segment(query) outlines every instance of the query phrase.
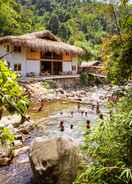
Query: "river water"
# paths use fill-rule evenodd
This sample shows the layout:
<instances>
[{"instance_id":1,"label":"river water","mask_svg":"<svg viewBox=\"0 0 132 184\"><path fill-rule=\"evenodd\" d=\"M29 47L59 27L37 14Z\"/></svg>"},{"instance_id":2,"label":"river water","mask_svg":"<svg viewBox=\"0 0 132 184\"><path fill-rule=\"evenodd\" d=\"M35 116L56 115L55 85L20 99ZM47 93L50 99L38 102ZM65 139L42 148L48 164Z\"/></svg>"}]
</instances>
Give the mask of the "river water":
<instances>
[{"instance_id":1,"label":"river water","mask_svg":"<svg viewBox=\"0 0 132 184\"><path fill-rule=\"evenodd\" d=\"M32 118L35 122L39 122L35 129L30 134L25 140L25 146L30 146L30 145L32 141L35 137L44 136L48 137L65 136L70 136L81 144L83 143L83 135L85 134L86 120L90 120L91 122L91 126L93 126L96 121L97 116L95 110L96 109L92 110L91 106L87 103L82 103L80 109L78 113L77 104L75 103L70 103L67 101L53 101L55 102L50 102L43 111L38 113L32 112L30 112L31 120ZM23 153L14 158L12 162L9 166L0 167L0 184L32 184L32 173L28 157L28 151L27 151ZM105 107L103 102L103 98L105 95L107 91L105 89L99 88L92 88L91 90L90 88L89 99L87 102L94 103L98 100L100 100L101 108L101 112L106 113L107 111ZM59 123L60 121L64 121L64 132L61 132L59 127ZM71 123L73 125L73 129L71 131L70 127ZM85 113L86 111L87 113L86 115Z\"/></svg>"}]
</instances>

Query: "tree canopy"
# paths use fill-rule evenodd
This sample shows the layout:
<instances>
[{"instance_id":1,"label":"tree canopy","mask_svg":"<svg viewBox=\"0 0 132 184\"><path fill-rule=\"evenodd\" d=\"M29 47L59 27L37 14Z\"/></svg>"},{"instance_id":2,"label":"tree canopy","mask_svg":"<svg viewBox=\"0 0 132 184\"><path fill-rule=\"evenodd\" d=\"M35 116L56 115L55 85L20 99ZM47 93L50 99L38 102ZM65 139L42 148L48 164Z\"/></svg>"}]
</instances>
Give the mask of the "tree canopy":
<instances>
[{"instance_id":1,"label":"tree canopy","mask_svg":"<svg viewBox=\"0 0 132 184\"><path fill-rule=\"evenodd\" d=\"M121 1L123 3L119 6L114 6L114 15L113 13L112 4L106 4L105 1L100 2L96 1L89 0L85 1L75 0L18 0L11 0L3 1L5 0L0 0L0 34L1 36L10 34L14 35L19 34L46 29L50 30L55 34L62 38L65 41L74 44L83 48L88 52L89 58L97 59L100 55L100 49L101 39L108 34L114 34L118 32L118 27L115 22L115 15L122 16L123 13L125 17L122 23L118 22L118 25L121 24L121 28L122 27L127 24L131 24L131 19L126 12L130 12L130 5L129 7Z\"/></svg>"}]
</instances>

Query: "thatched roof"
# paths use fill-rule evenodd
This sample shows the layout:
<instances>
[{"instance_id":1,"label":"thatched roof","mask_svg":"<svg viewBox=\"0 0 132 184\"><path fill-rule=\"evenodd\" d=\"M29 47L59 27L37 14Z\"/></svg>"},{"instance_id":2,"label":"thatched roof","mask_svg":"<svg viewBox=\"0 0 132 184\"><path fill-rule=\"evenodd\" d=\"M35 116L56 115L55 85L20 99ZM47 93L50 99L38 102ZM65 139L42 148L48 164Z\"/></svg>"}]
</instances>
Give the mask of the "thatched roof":
<instances>
[{"instance_id":1,"label":"thatched roof","mask_svg":"<svg viewBox=\"0 0 132 184\"><path fill-rule=\"evenodd\" d=\"M21 36L9 36L1 37L0 40L0 44L5 43L9 43L15 46L23 46L29 48L35 49L36 50L40 50L46 52L54 52L59 54L60 53L68 53L74 55L84 55L85 53L86 52L82 49L69 44L63 42L57 37L49 31L45 30L45 31L29 33Z\"/></svg>"}]
</instances>

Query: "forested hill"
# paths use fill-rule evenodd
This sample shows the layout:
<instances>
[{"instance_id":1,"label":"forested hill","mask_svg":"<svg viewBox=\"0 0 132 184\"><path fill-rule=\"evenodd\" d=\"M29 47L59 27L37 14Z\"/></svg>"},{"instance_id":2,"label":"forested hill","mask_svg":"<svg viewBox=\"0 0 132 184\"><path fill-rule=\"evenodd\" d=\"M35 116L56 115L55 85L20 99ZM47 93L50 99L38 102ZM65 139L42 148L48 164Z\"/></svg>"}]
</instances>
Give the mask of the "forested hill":
<instances>
[{"instance_id":1,"label":"forested hill","mask_svg":"<svg viewBox=\"0 0 132 184\"><path fill-rule=\"evenodd\" d=\"M103 37L108 33L114 33L118 31L115 25L114 17L109 14L110 10L110 6L106 4L97 2L94 0L93 2L89 0L5 0L0 0L0 36L12 34L12 35L16 35L23 34L29 32L42 30L47 29L51 30L55 34L62 38L64 40L70 43L81 47L86 49L89 53L89 57L93 57L96 58L99 54L100 44L102 36Z\"/></svg>"}]
</instances>

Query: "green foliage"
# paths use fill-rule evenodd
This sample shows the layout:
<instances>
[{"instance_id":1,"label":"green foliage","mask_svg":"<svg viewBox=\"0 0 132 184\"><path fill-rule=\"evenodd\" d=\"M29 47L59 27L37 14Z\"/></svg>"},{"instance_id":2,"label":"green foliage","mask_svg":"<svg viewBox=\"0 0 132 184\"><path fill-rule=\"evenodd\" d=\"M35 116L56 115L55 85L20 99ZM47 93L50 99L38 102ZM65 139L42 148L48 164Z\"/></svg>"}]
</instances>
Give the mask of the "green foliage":
<instances>
[{"instance_id":1,"label":"green foliage","mask_svg":"<svg viewBox=\"0 0 132 184\"><path fill-rule=\"evenodd\" d=\"M0 61L0 107L4 107L3 106L11 113L16 112L20 114L22 116L26 113L29 103L28 99L23 95L23 91L22 87L20 87L16 81L16 74L9 69L5 66L4 61Z\"/></svg>"},{"instance_id":2,"label":"green foliage","mask_svg":"<svg viewBox=\"0 0 132 184\"><path fill-rule=\"evenodd\" d=\"M15 136L11 133L9 129L4 127L0 127L0 142L1 144L5 144L9 143L9 144L13 143L14 139L15 141Z\"/></svg>"},{"instance_id":3,"label":"green foliage","mask_svg":"<svg viewBox=\"0 0 132 184\"><path fill-rule=\"evenodd\" d=\"M74 183L75 184L89 183L90 184L125 184L123 183L130 184L132 181L132 160L131 156L132 152L132 120L131 122L132 117L132 113L131 109L132 105L132 101L129 97L132 95L132 91L130 91L127 96L122 98L118 104L114 105L115 113L114 111L110 118L108 117L103 120L98 120L93 128L90 133L85 136L85 142L83 146L83 149L86 155L92 159L92 163L85 167L84 171L79 175ZM130 104L126 107L127 102Z\"/></svg>"},{"instance_id":4,"label":"green foliage","mask_svg":"<svg viewBox=\"0 0 132 184\"><path fill-rule=\"evenodd\" d=\"M56 88L56 82L52 80L47 80L49 81L44 81L43 83L43 87L47 89L51 89Z\"/></svg>"},{"instance_id":5,"label":"green foliage","mask_svg":"<svg viewBox=\"0 0 132 184\"><path fill-rule=\"evenodd\" d=\"M47 89L50 89L50 86L48 82L46 81L43 82L43 87Z\"/></svg>"},{"instance_id":6,"label":"green foliage","mask_svg":"<svg viewBox=\"0 0 132 184\"><path fill-rule=\"evenodd\" d=\"M6 0L0 0L0 34L1 36L5 35L14 34L16 35L25 33L30 32L33 30L32 20L33 12L29 9L27 7L27 9L23 7L14 0L10 0L4 1Z\"/></svg>"},{"instance_id":7,"label":"green foliage","mask_svg":"<svg viewBox=\"0 0 132 184\"><path fill-rule=\"evenodd\" d=\"M132 54L132 40L131 35L126 34L124 35L117 35L110 37L106 38L103 40L102 51L102 57L105 65L105 69L107 73L108 79L114 83L115 84L122 84L130 79L132 75L132 64L131 66L132 57L131 52Z\"/></svg>"},{"instance_id":8,"label":"green foliage","mask_svg":"<svg viewBox=\"0 0 132 184\"><path fill-rule=\"evenodd\" d=\"M27 32L29 31L36 30L49 29L55 34L62 38L64 40L72 44L74 44L86 50L87 55L84 59L88 60L91 59L97 59L100 55L100 48L101 38L105 36L107 33L116 32L116 28L115 23L113 20L114 18L111 12L111 6L107 4L101 3L94 1L95 2L90 1L70 0L32 0L17 0L17 1L21 7L21 10L26 7L27 8L27 12L22 12L21 15L26 14L27 18L27 23L24 18L24 24L19 28ZM32 12L32 14L30 17L29 14L29 7ZM27 28L23 29L23 27L25 24ZM29 22L29 16L31 22Z\"/></svg>"},{"instance_id":9,"label":"green foliage","mask_svg":"<svg viewBox=\"0 0 132 184\"><path fill-rule=\"evenodd\" d=\"M80 83L82 86L86 85L84 86L88 85L88 76L87 72L81 72L80 77Z\"/></svg>"},{"instance_id":10,"label":"green foliage","mask_svg":"<svg viewBox=\"0 0 132 184\"><path fill-rule=\"evenodd\" d=\"M59 20L57 15L52 15L49 21L48 26L49 31L50 30L55 34L57 34L59 29Z\"/></svg>"}]
</instances>

